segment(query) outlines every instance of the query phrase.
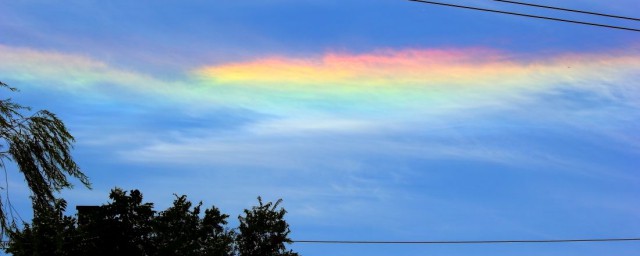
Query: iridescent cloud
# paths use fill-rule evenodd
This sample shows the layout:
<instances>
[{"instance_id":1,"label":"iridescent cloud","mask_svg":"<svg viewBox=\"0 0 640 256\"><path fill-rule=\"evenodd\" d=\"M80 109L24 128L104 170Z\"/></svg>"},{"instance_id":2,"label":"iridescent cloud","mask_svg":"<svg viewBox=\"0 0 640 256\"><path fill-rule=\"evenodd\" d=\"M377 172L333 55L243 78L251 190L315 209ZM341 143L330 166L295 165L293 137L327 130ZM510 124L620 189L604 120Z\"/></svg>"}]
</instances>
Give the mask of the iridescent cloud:
<instances>
[{"instance_id":1,"label":"iridescent cloud","mask_svg":"<svg viewBox=\"0 0 640 256\"><path fill-rule=\"evenodd\" d=\"M202 67L179 79L167 80L156 76L116 67L89 57L5 46L0 46L0 74L5 79L35 83L55 84L56 89L75 91L79 89L102 92L104 87L115 87L122 90L201 105L240 107L262 112L278 114L339 113L343 115L388 114L468 109L519 104L537 95L558 90L579 90L627 102L635 106L640 98L640 89L635 85L640 72L640 55L633 49L626 52L581 54L519 58L512 54L490 49L466 49L426 50L422 49L382 50L364 54L330 53L314 57L302 58L276 56L247 61Z\"/></svg>"},{"instance_id":2,"label":"iridescent cloud","mask_svg":"<svg viewBox=\"0 0 640 256\"><path fill-rule=\"evenodd\" d=\"M227 64L202 68L196 72L200 77L203 84L221 92L239 102L245 101L247 105L268 102L301 107L318 107L352 109L408 108L451 107L477 106L481 104L500 104L506 101L523 100L531 95L559 88L586 90L609 96L620 90L638 96L638 89L629 85L640 72L640 58L635 54L582 54L533 58L519 60L507 53L486 49L415 50L388 50L365 54L331 53L315 58L291 58L279 56L258 59L253 61Z\"/></svg>"}]
</instances>

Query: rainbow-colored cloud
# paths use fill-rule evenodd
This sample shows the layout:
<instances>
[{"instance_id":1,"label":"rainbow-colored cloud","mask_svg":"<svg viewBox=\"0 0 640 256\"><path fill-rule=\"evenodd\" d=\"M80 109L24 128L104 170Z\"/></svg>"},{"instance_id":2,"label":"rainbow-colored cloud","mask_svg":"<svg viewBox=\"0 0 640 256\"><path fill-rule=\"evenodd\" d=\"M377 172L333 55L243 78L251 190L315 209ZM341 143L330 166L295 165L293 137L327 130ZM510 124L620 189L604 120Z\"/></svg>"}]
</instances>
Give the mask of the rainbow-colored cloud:
<instances>
[{"instance_id":1,"label":"rainbow-colored cloud","mask_svg":"<svg viewBox=\"0 0 640 256\"><path fill-rule=\"evenodd\" d=\"M124 90L153 97L160 97L189 104L238 107L282 115L318 113L346 115L371 115L442 111L520 104L540 95L558 90L580 90L636 105L640 95L636 80L640 74L640 54L633 49L611 53L579 54L520 58L516 55L491 49L418 49L382 50L364 54L332 53L304 58L277 56L197 68L185 78L166 80L153 75L120 68L84 56L4 46L0 46L0 74L3 78L33 84L52 84L61 89L106 92Z\"/></svg>"},{"instance_id":2,"label":"rainbow-colored cloud","mask_svg":"<svg viewBox=\"0 0 640 256\"><path fill-rule=\"evenodd\" d=\"M618 93L628 94L630 89L638 97L637 88L631 85L640 72L640 59L637 54L580 54L532 58L520 60L510 54L488 49L425 50L411 49L407 50L387 50L364 54L347 54L331 53L315 58L293 58L278 56L258 59L253 61L226 64L201 68L196 71L202 84L225 95L237 103L241 102L245 105L265 103L280 105L290 104L303 108L320 106L344 109L377 110L393 108L416 109L463 107L472 107L524 100L532 95L546 92L560 88L575 90L586 90L609 97Z\"/></svg>"}]
</instances>

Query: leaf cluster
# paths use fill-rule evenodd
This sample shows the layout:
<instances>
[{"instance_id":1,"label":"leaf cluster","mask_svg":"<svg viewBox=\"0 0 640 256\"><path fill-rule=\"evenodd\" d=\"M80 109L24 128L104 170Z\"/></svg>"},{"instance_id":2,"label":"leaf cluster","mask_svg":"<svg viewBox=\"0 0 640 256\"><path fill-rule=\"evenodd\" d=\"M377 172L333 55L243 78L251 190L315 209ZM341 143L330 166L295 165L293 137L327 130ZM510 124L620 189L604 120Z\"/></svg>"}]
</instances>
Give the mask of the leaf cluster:
<instances>
[{"instance_id":1,"label":"leaf cluster","mask_svg":"<svg viewBox=\"0 0 640 256\"><path fill-rule=\"evenodd\" d=\"M275 202L263 203L261 197L258 197L259 205L254 207L250 210L245 208L244 212L245 216L239 216L240 225L239 228L240 233L237 238L240 256L277 255L289 255L293 256L298 254L291 251L287 251L284 244L293 242L288 237L290 230L288 224L283 218L287 211L283 208L278 209L279 204L283 201L281 199Z\"/></svg>"},{"instance_id":2,"label":"leaf cluster","mask_svg":"<svg viewBox=\"0 0 640 256\"><path fill-rule=\"evenodd\" d=\"M48 208L37 210L32 225L25 225L22 230L11 233L11 242L7 251L15 255L161 255L173 255L259 256L299 255L285 248L285 243L292 242L288 237L290 232L289 227L284 218L286 211L278 206L282 201L264 203L258 198L259 205L244 210L244 216L239 216L240 225L238 229L227 229L229 215L221 213L215 206L203 210L201 202L194 204L184 195L176 195L172 205L164 211L155 212L153 203L145 203L139 190L124 191L116 188L109 194L110 202L104 205L90 207L78 214L78 219L63 214L67 203L58 199L59 205L52 211Z\"/></svg>"},{"instance_id":3,"label":"leaf cluster","mask_svg":"<svg viewBox=\"0 0 640 256\"><path fill-rule=\"evenodd\" d=\"M83 173L71 156L72 145L74 138L69 132L63 122L54 114L46 110L41 110L28 115L31 109L14 102L10 97L6 99L0 99L0 167L6 168L5 161L12 162L18 167L32 193L32 200L35 208L41 209L47 207L52 211L56 203L54 193L73 186L68 177L77 178L85 187L90 187L89 179ZM7 195L4 199L0 196L0 226L4 229L11 230L15 225L14 219L7 217L9 210L5 205L9 200ZM0 88L7 89L13 93L18 90L0 81Z\"/></svg>"}]
</instances>

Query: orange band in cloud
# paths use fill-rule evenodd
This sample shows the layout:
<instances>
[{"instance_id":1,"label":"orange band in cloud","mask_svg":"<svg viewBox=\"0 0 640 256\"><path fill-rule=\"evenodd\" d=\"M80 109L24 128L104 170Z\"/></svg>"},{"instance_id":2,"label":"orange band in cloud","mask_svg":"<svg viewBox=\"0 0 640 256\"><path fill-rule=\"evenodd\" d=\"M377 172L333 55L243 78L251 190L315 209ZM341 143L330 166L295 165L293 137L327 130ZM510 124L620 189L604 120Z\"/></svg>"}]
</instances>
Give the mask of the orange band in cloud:
<instances>
[{"instance_id":1,"label":"orange band in cloud","mask_svg":"<svg viewBox=\"0 0 640 256\"><path fill-rule=\"evenodd\" d=\"M338 107L348 105L362 109L367 105L377 105L377 109L395 106L414 108L426 108L458 106L462 107L480 102L488 104L504 104L508 101L560 87L569 87L580 90L601 90L602 84L636 83L628 79L640 73L640 59L634 55L597 54L567 55L524 60L519 60L506 53L485 49L411 50L387 50L364 54L342 54L332 53L314 58L292 58L280 56L257 59L253 61L234 63L205 67L196 71L204 86L223 91L233 98L251 100L250 104L265 101L286 106L288 101L295 101L297 106L310 102L319 105ZM619 86L604 89L619 90Z\"/></svg>"},{"instance_id":2,"label":"orange band in cloud","mask_svg":"<svg viewBox=\"0 0 640 256\"><path fill-rule=\"evenodd\" d=\"M301 85L310 84L366 84L370 85L394 83L416 83L446 81L451 83L455 80L463 84L459 79L472 78L479 76L492 77L499 73L510 73L518 71L517 67L506 61L500 61L504 57L497 53L487 50L413 50L393 51L389 50L366 54L357 55L347 54L328 54L319 58L300 59L281 57L275 57L260 59L254 61L202 68L198 73L221 83L233 83L254 82L259 84L264 83L288 83Z\"/></svg>"},{"instance_id":3,"label":"orange band in cloud","mask_svg":"<svg viewBox=\"0 0 640 256\"><path fill-rule=\"evenodd\" d=\"M83 56L4 46L0 46L0 74L5 78L37 84L55 84L63 90L77 90L81 87L87 93L107 86L150 95L162 95L168 99L211 105L235 106L270 113L313 112L388 111L457 108L473 108L482 105L496 105L515 104L531 95L549 92L561 88L585 90L608 97L623 95L630 104L640 103L640 89L636 86L640 70L640 55L633 49L625 52L544 56L524 60L511 54L490 49L416 49L382 50L363 54L333 53L303 58L276 56L198 68L187 77L169 81L155 76L112 66L106 63Z\"/></svg>"}]
</instances>

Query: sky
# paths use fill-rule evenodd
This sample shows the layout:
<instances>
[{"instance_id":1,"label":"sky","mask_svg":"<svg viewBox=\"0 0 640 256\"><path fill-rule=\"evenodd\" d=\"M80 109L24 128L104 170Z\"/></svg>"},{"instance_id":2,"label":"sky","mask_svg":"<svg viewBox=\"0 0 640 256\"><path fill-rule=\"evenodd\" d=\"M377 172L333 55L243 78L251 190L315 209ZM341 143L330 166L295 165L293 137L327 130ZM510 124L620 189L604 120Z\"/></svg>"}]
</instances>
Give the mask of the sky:
<instances>
[{"instance_id":1,"label":"sky","mask_svg":"<svg viewBox=\"0 0 640 256\"><path fill-rule=\"evenodd\" d=\"M72 215L76 205L96 205L108 202L108 192L115 187L138 190L160 210L169 207L176 193L218 208L229 215L232 227L242 210L256 204L258 195L270 202L282 198L294 240L373 240L396 241L460 240L528 240L637 237L640 232L640 134L640 33L445 7L400 0L144 1L26 1L0 1L0 80L20 90L17 94L4 90L1 97L58 114L75 137L74 158L92 182L92 190L80 186L62 192ZM289 247L306 256L520 255L639 255L640 242L606 243L467 245L357 245L293 244ZM638 28L637 22L517 6L488 0L445 0L441 2ZM635 17L637 1L542 0L534 3ZM13 204L24 219L30 220L29 191L16 168L10 166L8 182Z\"/></svg>"}]
</instances>

